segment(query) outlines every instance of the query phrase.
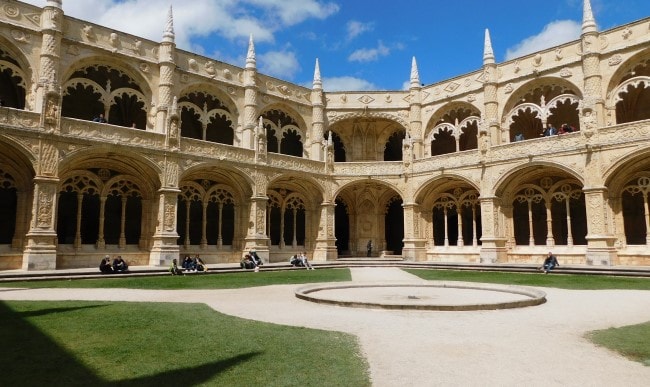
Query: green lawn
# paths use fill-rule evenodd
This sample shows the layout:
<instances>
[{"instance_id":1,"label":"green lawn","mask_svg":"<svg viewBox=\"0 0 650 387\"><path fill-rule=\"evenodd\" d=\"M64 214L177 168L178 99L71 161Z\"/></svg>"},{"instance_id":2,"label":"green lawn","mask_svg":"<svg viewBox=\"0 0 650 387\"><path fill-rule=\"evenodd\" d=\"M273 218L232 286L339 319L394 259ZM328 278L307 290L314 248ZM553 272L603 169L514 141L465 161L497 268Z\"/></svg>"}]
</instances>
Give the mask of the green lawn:
<instances>
[{"instance_id":1,"label":"green lawn","mask_svg":"<svg viewBox=\"0 0 650 387\"><path fill-rule=\"evenodd\" d=\"M650 367L650 321L642 324L618 328L613 328L591 332L586 336L595 343L602 346L612 349L633 360L638 361L645 365Z\"/></svg>"},{"instance_id":2,"label":"green lawn","mask_svg":"<svg viewBox=\"0 0 650 387\"><path fill-rule=\"evenodd\" d=\"M232 386L340 386L369 386L368 367L361 355L355 338L346 334L277 325L225 316L201 304L70 302L0 302L0 340L3 344L0 359L12 369L0 378L0 385L98 386L223 385ZM111 277L88 280L56 280L0 283L0 287L63 288L211 289L236 288L281 284L350 281L349 269L320 269L311 271L303 270L247 272L179 276ZM650 290L650 279L583 275L536 274L410 269L406 270L427 280L470 281L574 289L631 289ZM589 333L594 342L650 366L650 323Z\"/></svg>"},{"instance_id":3,"label":"green lawn","mask_svg":"<svg viewBox=\"0 0 650 387\"><path fill-rule=\"evenodd\" d=\"M38 302L12 301L0 304L0 361L6 366L0 381L5 386L242 386L337 386L343 384L351 386L369 386L368 367L361 355L356 338L346 334L251 321L224 315L200 304L96 302Z\"/></svg>"},{"instance_id":4,"label":"green lawn","mask_svg":"<svg viewBox=\"0 0 650 387\"><path fill-rule=\"evenodd\" d=\"M516 285L546 287L581 290L618 289L650 290L650 278L637 278L594 275L565 275L561 274L525 273L486 272L421 269L407 269L406 271L426 280L457 281L464 281Z\"/></svg>"},{"instance_id":5,"label":"green lawn","mask_svg":"<svg viewBox=\"0 0 650 387\"><path fill-rule=\"evenodd\" d=\"M274 271L263 271L258 272L246 271L231 273L223 273L191 274L180 276L163 275L157 276L119 277L118 275L95 279L21 281L9 282L0 282L0 287L49 288L117 288L150 289L218 289L252 287L270 285L350 281L352 276L347 268L340 269L296 270Z\"/></svg>"}]
</instances>

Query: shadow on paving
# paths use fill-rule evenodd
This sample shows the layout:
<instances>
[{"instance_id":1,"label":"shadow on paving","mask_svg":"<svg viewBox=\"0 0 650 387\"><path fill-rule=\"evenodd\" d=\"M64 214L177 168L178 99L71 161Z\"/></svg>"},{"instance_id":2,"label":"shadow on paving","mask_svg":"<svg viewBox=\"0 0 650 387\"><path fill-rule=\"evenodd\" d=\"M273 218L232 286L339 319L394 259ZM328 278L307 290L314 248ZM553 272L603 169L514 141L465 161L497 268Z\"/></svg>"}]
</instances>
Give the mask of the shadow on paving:
<instances>
[{"instance_id":1,"label":"shadow on paving","mask_svg":"<svg viewBox=\"0 0 650 387\"><path fill-rule=\"evenodd\" d=\"M230 368L247 361L261 353L253 352L242 354L223 360L196 366L162 372L154 375L129 380L113 381L106 381L96 375L93 370L89 369L64 348L59 345L27 320L31 317L38 317L56 313L63 313L82 309L104 307L99 305L64 308L51 308L25 312L18 312L12 309L4 302L0 302L0 342L2 346L0 353L0 363L6 367L0 375L0 386L24 386L37 385L60 386L157 386L165 385L191 386L203 383ZM106 362L110 365L115 359L106 358Z\"/></svg>"}]
</instances>

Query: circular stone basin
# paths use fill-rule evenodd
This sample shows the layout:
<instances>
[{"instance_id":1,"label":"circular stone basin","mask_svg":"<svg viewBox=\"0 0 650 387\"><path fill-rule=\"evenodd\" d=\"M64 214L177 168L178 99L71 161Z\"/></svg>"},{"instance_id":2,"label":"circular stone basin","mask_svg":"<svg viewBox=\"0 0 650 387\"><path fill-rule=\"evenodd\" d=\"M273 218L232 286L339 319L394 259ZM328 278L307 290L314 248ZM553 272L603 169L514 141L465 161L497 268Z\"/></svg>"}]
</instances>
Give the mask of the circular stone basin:
<instances>
[{"instance_id":1,"label":"circular stone basin","mask_svg":"<svg viewBox=\"0 0 650 387\"><path fill-rule=\"evenodd\" d=\"M546 302L546 294L536 289L518 286L442 281L430 281L419 283L354 283L324 284L312 285L299 288L295 292L296 297L307 301L348 307L415 310L461 311L507 309L538 305Z\"/></svg>"}]
</instances>

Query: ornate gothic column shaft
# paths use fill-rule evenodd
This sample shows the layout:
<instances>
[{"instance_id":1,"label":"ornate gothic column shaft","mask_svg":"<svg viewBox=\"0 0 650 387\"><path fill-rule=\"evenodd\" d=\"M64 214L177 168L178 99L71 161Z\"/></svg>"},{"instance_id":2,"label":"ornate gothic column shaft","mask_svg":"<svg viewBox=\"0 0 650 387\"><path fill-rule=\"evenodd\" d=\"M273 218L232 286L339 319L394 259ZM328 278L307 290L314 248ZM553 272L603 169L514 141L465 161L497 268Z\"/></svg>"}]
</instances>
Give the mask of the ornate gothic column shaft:
<instances>
[{"instance_id":1,"label":"ornate gothic column shaft","mask_svg":"<svg viewBox=\"0 0 650 387\"><path fill-rule=\"evenodd\" d=\"M617 255L614 246L615 238L608 226L607 197L607 187L585 187L583 190L585 195L586 213L586 218L589 219L587 239L587 263L595 265L611 265Z\"/></svg>"},{"instance_id":2,"label":"ornate gothic column shaft","mask_svg":"<svg viewBox=\"0 0 650 387\"><path fill-rule=\"evenodd\" d=\"M404 213L404 235L402 255L405 260L414 261L422 261L426 260L426 239L421 237L420 226L420 218L421 216L419 204L412 202L404 203L402 205Z\"/></svg>"},{"instance_id":3,"label":"ornate gothic column shaft","mask_svg":"<svg viewBox=\"0 0 650 387\"><path fill-rule=\"evenodd\" d=\"M334 260L338 257L336 245L335 230L335 202L325 201L320 205L320 214L318 228L318 233L313 255L313 261L321 261ZM352 236L350 234L350 240L352 240Z\"/></svg>"},{"instance_id":4,"label":"ornate gothic column shaft","mask_svg":"<svg viewBox=\"0 0 650 387\"><path fill-rule=\"evenodd\" d=\"M546 246L553 246L555 245L555 241L553 236L552 223L553 225L552 218L551 203L549 202L545 205L546 209L546 213L547 229Z\"/></svg>"},{"instance_id":5,"label":"ornate gothic column shaft","mask_svg":"<svg viewBox=\"0 0 650 387\"><path fill-rule=\"evenodd\" d=\"M269 238L266 233L267 225L267 212L268 196L257 193L253 195L250 200L250 207L248 223L249 224L248 231L245 242L246 246L243 250L248 251L254 248L259 256L264 260L268 262L270 257L269 244Z\"/></svg>"},{"instance_id":6,"label":"ornate gothic column shaft","mask_svg":"<svg viewBox=\"0 0 650 387\"><path fill-rule=\"evenodd\" d=\"M32 217L29 231L27 234L27 245L23 253L23 270L51 270L56 268L56 233L54 229L54 222L56 211L56 202L59 179L55 177L36 176L34 179L34 194L32 206Z\"/></svg>"},{"instance_id":7,"label":"ornate gothic column shaft","mask_svg":"<svg viewBox=\"0 0 650 387\"><path fill-rule=\"evenodd\" d=\"M507 254L505 247L506 240L501 232L499 215L500 207L500 198L493 196L481 196L479 198L481 209L482 231L480 257L481 262L492 263L501 262L506 260Z\"/></svg>"}]
</instances>

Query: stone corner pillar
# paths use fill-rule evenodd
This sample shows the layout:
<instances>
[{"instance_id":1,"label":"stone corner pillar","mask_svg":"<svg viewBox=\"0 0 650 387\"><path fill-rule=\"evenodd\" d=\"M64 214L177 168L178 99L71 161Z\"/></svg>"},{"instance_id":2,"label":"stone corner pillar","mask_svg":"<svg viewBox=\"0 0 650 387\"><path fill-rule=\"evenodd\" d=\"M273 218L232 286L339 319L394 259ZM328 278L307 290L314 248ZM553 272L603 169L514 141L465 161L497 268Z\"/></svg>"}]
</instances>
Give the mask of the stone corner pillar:
<instances>
[{"instance_id":1,"label":"stone corner pillar","mask_svg":"<svg viewBox=\"0 0 650 387\"><path fill-rule=\"evenodd\" d=\"M56 211L58 178L38 176L34 178L34 194L32 208L32 216L29 231L26 236L27 240L26 247L23 252L23 270L51 270L56 269L56 240L57 236L54 227L54 223Z\"/></svg>"},{"instance_id":2,"label":"stone corner pillar","mask_svg":"<svg viewBox=\"0 0 650 387\"><path fill-rule=\"evenodd\" d=\"M335 227L335 209L336 205L334 202L326 201L321 204L320 213L320 218L318 235L312 258L312 261L316 261L323 262L336 260L338 257L338 251L336 246Z\"/></svg>"},{"instance_id":3,"label":"stone corner pillar","mask_svg":"<svg viewBox=\"0 0 650 387\"><path fill-rule=\"evenodd\" d=\"M505 262L507 259L506 238L502 234L500 224L498 213L500 209L500 199L497 197L480 197L482 232L480 254L480 263L494 263Z\"/></svg>"},{"instance_id":4,"label":"stone corner pillar","mask_svg":"<svg viewBox=\"0 0 650 387\"><path fill-rule=\"evenodd\" d=\"M615 247L616 237L608 228L609 222L608 223L607 202L606 197L607 191L606 187L600 187L586 188L583 189L585 195L586 215L589 222L588 233L586 237L587 242L586 263L589 265L601 265L608 266L613 264L617 258L617 251Z\"/></svg>"},{"instance_id":5,"label":"stone corner pillar","mask_svg":"<svg viewBox=\"0 0 650 387\"><path fill-rule=\"evenodd\" d=\"M177 209L178 195L181 191L177 188L166 187L159 190L159 196L157 218L157 225L153 240L153 245L150 252L149 261L149 266L169 266L173 259L179 259L180 253L180 249L177 242L179 236L177 232Z\"/></svg>"},{"instance_id":6,"label":"stone corner pillar","mask_svg":"<svg viewBox=\"0 0 650 387\"><path fill-rule=\"evenodd\" d=\"M241 254L245 254L252 249L256 249L257 255L266 263L270 262L269 238L266 233L266 222L268 197L254 195L250 200L249 225L247 235L244 240L244 250Z\"/></svg>"}]
</instances>

